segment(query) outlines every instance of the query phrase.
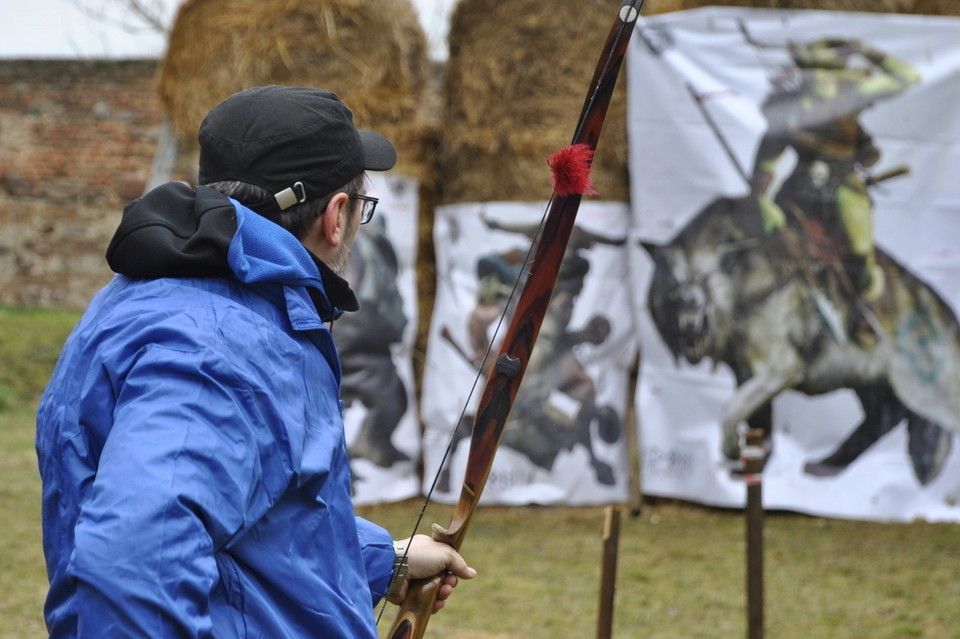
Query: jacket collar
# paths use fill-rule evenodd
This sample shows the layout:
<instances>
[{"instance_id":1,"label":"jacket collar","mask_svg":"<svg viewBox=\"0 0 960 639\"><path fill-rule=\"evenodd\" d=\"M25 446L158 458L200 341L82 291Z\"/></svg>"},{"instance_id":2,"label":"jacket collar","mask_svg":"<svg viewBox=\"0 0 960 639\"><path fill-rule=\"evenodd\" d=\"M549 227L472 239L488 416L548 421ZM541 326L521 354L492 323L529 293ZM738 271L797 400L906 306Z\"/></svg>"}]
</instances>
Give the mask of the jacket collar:
<instances>
[{"instance_id":1,"label":"jacket collar","mask_svg":"<svg viewBox=\"0 0 960 639\"><path fill-rule=\"evenodd\" d=\"M232 199L236 210L237 230L230 245L228 261L233 272L241 281L251 284L278 284L283 286L287 309L293 326L299 330L311 330L337 318L345 311L359 310L359 302L346 280L338 275L327 265L309 251L291 234L280 226L252 211Z\"/></svg>"},{"instance_id":2,"label":"jacket collar","mask_svg":"<svg viewBox=\"0 0 960 639\"><path fill-rule=\"evenodd\" d=\"M322 309L328 299L334 315L331 319L336 319L344 312L353 312L359 310L360 305L355 293L350 286L347 280L340 276L314 254L308 251L318 269L325 294L326 300L321 296L319 291L313 288L308 288L308 292L317 308L318 312L323 315Z\"/></svg>"}]
</instances>

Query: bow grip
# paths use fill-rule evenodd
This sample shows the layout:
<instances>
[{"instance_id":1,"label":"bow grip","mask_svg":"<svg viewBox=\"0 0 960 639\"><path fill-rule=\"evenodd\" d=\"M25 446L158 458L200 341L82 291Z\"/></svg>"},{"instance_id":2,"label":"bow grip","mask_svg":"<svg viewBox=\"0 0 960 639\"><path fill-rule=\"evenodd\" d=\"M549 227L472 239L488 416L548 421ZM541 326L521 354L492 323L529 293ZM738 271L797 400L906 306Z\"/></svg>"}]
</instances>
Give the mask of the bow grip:
<instances>
[{"instance_id":1,"label":"bow grip","mask_svg":"<svg viewBox=\"0 0 960 639\"><path fill-rule=\"evenodd\" d=\"M412 580L408 585L406 597L400 606L398 614L390 630L389 639L421 639L424 635L426 623L420 623L420 619L427 620L431 614L439 593L439 589L446 575L442 574L428 579Z\"/></svg>"}]
</instances>

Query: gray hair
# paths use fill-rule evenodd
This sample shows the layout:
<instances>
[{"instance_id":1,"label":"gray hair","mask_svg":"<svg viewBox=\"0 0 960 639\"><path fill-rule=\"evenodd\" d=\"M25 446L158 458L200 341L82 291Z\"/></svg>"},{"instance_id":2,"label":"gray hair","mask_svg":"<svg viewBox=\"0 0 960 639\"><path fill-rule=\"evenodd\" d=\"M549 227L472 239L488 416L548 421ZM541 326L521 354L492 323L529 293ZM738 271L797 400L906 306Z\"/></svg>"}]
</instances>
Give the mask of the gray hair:
<instances>
[{"instance_id":1,"label":"gray hair","mask_svg":"<svg viewBox=\"0 0 960 639\"><path fill-rule=\"evenodd\" d=\"M264 215L269 219L290 232L299 240L303 239L313 222L322 215L328 203L338 193L343 192L352 198L362 192L366 177L365 173L361 173L342 187L322 197L297 204L277 214ZM273 194L261 187L241 181L221 181L205 185L227 196L235 199L245 206L252 208L258 204L272 198Z\"/></svg>"}]
</instances>

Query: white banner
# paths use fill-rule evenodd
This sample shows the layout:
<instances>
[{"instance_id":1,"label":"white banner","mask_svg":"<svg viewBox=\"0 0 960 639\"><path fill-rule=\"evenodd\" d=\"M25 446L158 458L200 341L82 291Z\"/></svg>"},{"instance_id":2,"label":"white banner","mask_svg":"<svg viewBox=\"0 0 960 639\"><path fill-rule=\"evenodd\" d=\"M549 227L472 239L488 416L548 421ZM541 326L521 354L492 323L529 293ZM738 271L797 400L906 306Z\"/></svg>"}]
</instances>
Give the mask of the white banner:
<instances>
[{"instance_id":1,"label":"white banner","mask_svg":"<svg viewBox=\"0 0 960 639\"><path fill-rule=\"evenodd\" d=\"M333 332L343 367L342 398L345 404L344 419L354 478L354 502L360 504L395 501L419 495L418 463L421 442L415 393L412 358L417 326L416 254L419 212L418 181L395 173L371 173L369 194L381 199L371 223L361 227L352 251L347 278L361 303L360 311L345 314L334 323Z\"/></svg>"},{"instance_id":2,"label":"white banner","mask_svg":"<svg viewBox=\"0 0 960 639\"><path fill-rule=\"evenodd\" d=\"M713 7L652 17L638 26L628 57L630 163L635 239L630 244L643 356L636 400L644 493L735 507L744 504L745 488L736 470L745 423L767 432L770 455L763 478L764 506L830 516L894 520L960 520L954 494L960 483L960 333L956 316L960 295L960 19L923 16Z\"/></svg>"},{"instance_id":3,"label":"white banner","mask_svg":"<svg viewBox=\"0 0 960 639\"><path fill-rule=\"evenodd\" d=\"M629 207L624 203L583 202L549 308L512 411L483 496L483 503L518 504L591 504L624 501L628 495L629 469L625 416L628 400L628 371L636 350L626 258ZM497 332L500 317L506 307L547 203L500 202L451 205L437 208L434 229L438 278L436 299L429 340L422 401L424 426L425 493L439 476L434 496L443 503L458 499L469 450L471 422L486 376L477 372L494 361L510 315ZM496 333L492 352L484 364L485 353ZM463 411L467 416L453 434ZM450 454L438 476L447 449Z\"/></svg>"}]
</instances>

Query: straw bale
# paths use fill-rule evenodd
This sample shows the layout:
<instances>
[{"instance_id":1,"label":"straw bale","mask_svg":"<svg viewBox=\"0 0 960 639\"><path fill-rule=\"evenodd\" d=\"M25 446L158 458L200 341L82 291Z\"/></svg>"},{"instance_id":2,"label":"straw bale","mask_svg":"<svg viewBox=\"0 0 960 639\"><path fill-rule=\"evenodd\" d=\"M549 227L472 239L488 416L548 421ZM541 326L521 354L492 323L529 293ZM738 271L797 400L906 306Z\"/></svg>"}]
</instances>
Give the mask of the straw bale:
<instances>
[{"instance_id":1,"label":"straw bale","mask_svg":"<svg viewBox=\"0 0 960 639\"><path fill-rule=\"evenodd\" d=\"M436 135L436 107L430 112L431 97L428 90L429 61L426 52L426 39L410 0L189 0L179 9L164 57L158 66L157 91L179 140L191 150L196 147L196 132L205 114L223 99L244 88L267 84L316 86L334 91L350 106L359 127L375 129L394 141L399 151L398 171L421 179L426 178L424 141Z\"/></svg>"},{"instance_id":2,"label":"straw bale","mask_svg":"<svg viewBox=\"0 0 960 639\"><path fill-rule=\"evenodd\" d=\"M459 2L452 13L449 36L450 54L446 71L446 98L439 166L440 201L446 203L462 201L532 201L546 199L551 194L550 174L544 158L570 143L602 46L615 17L620 0L556 0L546 4L539 0L467 0ZM628 197L625 80L621 77L607 116L593 167L593 182L601 200L627 201Z\"/></svg>"},{"instance_id":3,"label":"straw bale","mask_svg":"<svg viewBox=\"0 0 960 639\"><path fill-rule=\"evenodd\" d=\"M845 11L956 16L960 15L960 0L658 0L652 0L643 13L663 13L673 11L686 10L709 6L730 6L762 8Z\"/></svg>"}]
</instances>

